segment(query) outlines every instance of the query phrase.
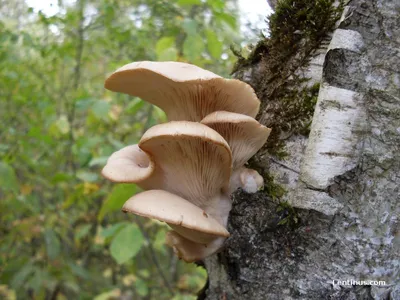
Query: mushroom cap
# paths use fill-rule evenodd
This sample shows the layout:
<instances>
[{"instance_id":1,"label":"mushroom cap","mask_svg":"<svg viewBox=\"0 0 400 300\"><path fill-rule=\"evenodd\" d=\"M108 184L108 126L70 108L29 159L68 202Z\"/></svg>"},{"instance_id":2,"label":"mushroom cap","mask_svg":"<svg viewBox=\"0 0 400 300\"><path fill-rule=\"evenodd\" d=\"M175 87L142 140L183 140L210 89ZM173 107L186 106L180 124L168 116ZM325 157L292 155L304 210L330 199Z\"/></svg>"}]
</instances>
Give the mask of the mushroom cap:
<instances>
[{"instance_id":1,"label":"mushroom cap","mask_svg":"<svg viewBox=\"0 0 400 300\"><path fill-rule=\"evenodd\" d=\"M219 133L228 143L232 151L233 165L233 169L236 169L244 165L265 143L271 131L271 129L262 125L253 118L245 115L224 111L217 111L206 116L201 122Z\"/></svg>"},{"instance_id":2,"label":"mushroom cap","mask_svg":"<svg viewBox=\"0 0 400 300\"><path fill-rule=\"evenodd\" d=\"M235 79L226 79L194 65L180 62L157 62L143 61L128 64L118 69L105 80L105 88L115 92L123 93L138 97L159 107L167 114L168 120L176 120L199 121L212 112L220 110L235 112L255 117L259 110L260 102L250 85Z\"/></svg>"},{"instance_id":3,"label":"mushroom cap","mask_svg":"<svg viewBox=\"0 0 400 300\"><path fill-rule=\"evenodd\" d=\"M228 237L229 233L219 222L212 217L208 215L200 208L180 197L171 193L161 190L150 190L135 195L126 201L122 209L123 211L139 215L144 217L153 218L168 223L173 229L186 238L194 242L206 244L219 237Z\"/></svg>"},{"instance_id":4,"label":"mushroom cap","mask_svg":"<svg viewBox=\"0 0 400 300\"><path fill-rule=\"evenodd\" d=\"M154 170L154 164L147 154L142 151L137 145L132 145L124 148L118 151L113 153L109 158L105 167L103 168L102 173L103 176L111 181L115 182L126 183L134 183L142 181L150 177Z\"/></svg>"},{"instance_id":5,"label":"mushroom cap","mask_svg":"<svg viewBox=\"0 0 400 300\"><path fill-rule=\"evenodd\" d=\"M183 121L177 121L156 125L149 129L142 137L139 143L139 147L150 156L155 166L155 170L149 178L139 184L146 190L153 189L160 189L168 191L187 200L201 208L205 208L210 201L214 201L221 193L221 189L228 188L231 174L231 168L232 158L229 146L223 137L211 128L199 123Z\"/></svg>"}]
</instances>

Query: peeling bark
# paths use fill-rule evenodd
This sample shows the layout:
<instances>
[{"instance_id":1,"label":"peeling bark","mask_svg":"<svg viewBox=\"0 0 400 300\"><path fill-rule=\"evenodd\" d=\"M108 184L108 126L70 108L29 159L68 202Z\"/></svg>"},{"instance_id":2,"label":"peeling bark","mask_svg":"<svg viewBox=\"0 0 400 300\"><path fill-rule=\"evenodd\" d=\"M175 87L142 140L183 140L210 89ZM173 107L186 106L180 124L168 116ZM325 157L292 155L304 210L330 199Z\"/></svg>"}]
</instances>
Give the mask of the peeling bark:
<instances>
[{"instance_id":1,"label":"peeling bark","mask_svg":"<svg viewBox=\"0 0 400 300\"><path fill-rule=\"evenodd\" d=\"M284 144L287 156L284 160L266 153L258 153L251 162L252 166L265 176L273 174L276 183L285 188L287 192L280 200L289 201L295 210L285 208L264 191L251 195L239 191L235 195L228 225L231 236L227 241L224 251L207 259L205 263L209 276L209 285L202 295L207 299L400 299L400 237L399 233L400 197L400 2L396 0L362 0L349 2L324 54L312 53L313 57L323 63L321 85L309 137L296 134L285 138ZM242 79L251 83L263 76L262 61L237 75ZM361 285L335 285L332 280L370 280L385 281L387 286ZM283 223L284 218L296 220L290 225ZM300 71L308 75L312 59L308 67ZM265 105L269 99L261 98Z\"/></svg>"}]
</instances>

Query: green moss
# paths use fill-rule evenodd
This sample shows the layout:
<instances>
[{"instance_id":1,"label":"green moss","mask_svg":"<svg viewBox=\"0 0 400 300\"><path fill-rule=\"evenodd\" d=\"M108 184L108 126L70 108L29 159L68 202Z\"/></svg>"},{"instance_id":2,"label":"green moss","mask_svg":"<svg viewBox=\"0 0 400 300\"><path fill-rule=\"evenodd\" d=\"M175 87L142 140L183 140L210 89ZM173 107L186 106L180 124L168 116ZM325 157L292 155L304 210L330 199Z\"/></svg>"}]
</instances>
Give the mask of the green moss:
<instances>
[{"instance_id":1,"label":"green moss","mask_svg":"<svg viewBox=\"0 0 400 300\"><path fill-rule=\"evenodd\" d=\"M247 68L257 64L257 70L252 79L251 83L262 102L258 118L262 124L273 129L264 150L280 159L284 159L287 155L284 146L285 140L294 134L309 135L310 127L319 90L319 83L309 86L307 78L301 77L299 70L306 67L313 52L319 48L322 42L334 28L336 21L340 18L343 8L343 2L337 7L333 6L334 0L280 0L277 5L275 13L269 19L270 36L261 38L247 58L241 57L241 51L232 50L239 59L233 71L239 79ZM272 176L268 175L265 179L266 187L264 191L275 200L282 197L286 191L274 182ZM293 217L281 222L295 223L295 213L290 213Z\"/></svg>"},{"instance_id":2,"label":"green moss","mask_svg":"<svg viewBox=\"0 0 400 300\"><path fill-rule=\"evenodd\" d=\"M264 189L263 191L273 200L277 200L281 198L285 193L286 195L286 190L280 185L275 183L274 180L273 176L270 175L270 174L266 174L268 175L264 176Z\"/></svg>"},{"instance_id":3,"label":"green moss","mask_svg":"<svg viewBox=\"0 0 400 300\"><path fill-rule=\"evenodd\" d=\"M292 206L287 202L282 202L278 204L276 211L279 216L280 216L280 220L277 225L286 226L291 229L293 229L297 228L300 224L300 222L298 214L295 208Z\"/></svg>"},{"instance_id":4,"label":"green moss","mask_svg":"<svg viewBox=\"0 0 400 300\"><path fill-rule=\"evenodd\" d=\"M246 58L242 57L239 50L233 52L239 57L233 72L239 73L248 67L257 63L261 64L261 73L259 78L254 78L252 84L258 96L262 101L259 117L263 124L273 129L267 144L268 152L281 158L285 156L285 152L283 148L284 140L293 134L301 134L308 135L312 117L319 90L319 84L307 87L307 78L300 77L297 71L309 63L310 54L319 47L324 38L331 32L343 9L342 5L334 6L334 0L283 0L278 2L275 13L269 18L270 37L263 37L254 48L251 54Z\"/></svg>"}]
</instances>

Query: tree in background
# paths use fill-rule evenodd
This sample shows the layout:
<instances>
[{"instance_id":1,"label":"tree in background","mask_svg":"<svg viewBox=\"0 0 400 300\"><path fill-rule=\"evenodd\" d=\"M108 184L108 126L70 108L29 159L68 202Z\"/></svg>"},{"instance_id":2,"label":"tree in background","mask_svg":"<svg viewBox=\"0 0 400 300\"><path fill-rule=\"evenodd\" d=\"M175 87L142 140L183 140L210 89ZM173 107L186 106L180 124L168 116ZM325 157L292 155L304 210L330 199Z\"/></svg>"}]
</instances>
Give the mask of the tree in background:
<instances>
[{"instance_id":1,"label":"tree in background","mask_svg":"<svg viewBox=\"0 0 400 300\"><path fill-rule=\"evenodd\" d=\"M136 143L144 131L154 124L165 121L164 113L157 108L128 96L112 94L104 90L103 83L107 75L123 64L140 60L171 60L193 63L227 76L235 59L228 47L241 42L237 18L237 5L235 1L210 0L142 1L106 1L98 0L58 1L58 11L53 17L33 10L23 1L2 1L0 7L0 142L0 240L0 297L43 299L93 299L104 299L123 297L141 299L188 299L205 284L205 270L181 263L164 244L166 226L158 222L125 216L119 212L122 204L137 191L135 185L109 185L98 174L110 154L125 145Z\"/></svg>"}]
</instances>

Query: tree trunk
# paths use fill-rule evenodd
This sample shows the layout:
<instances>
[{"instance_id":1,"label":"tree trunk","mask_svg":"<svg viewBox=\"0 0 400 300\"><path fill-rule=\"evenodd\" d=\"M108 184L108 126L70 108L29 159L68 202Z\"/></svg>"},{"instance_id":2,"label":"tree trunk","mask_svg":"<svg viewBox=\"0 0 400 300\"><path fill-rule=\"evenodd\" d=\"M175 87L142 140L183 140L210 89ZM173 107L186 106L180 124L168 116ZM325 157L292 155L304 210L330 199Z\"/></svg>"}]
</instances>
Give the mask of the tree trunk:
<instances>
[{"instance_id":1,"label":"tree trunk","mask_svg":"<svg viewBox=\"0 0 400 300\"><path fill-rule=\"evenodd\" d=\"M277 132L276 137L266 143L280 144L280 151L260 151L249 164L266 178L266 189L253 195L238 191L235 195L228 226L231 235L223 251L207 259L205 263L209 276L208 287L200 298L216 299L400 299L399 257L400 249L399 221L400 175L400 2L396 0L360 0L347 3L333 33L318 40L318 46L307 52L308 64L296 65L300 55L292 54L276 71L275 77L270 74L272 67L266 65L269 56L275 55L269 46L258 46L255 53L259 58L238 67L234 76L250 83L255 89L262 103L261 122ZM310 81L299 81L298 93L320 81L319 90L311 125L307 133L282 128L282 112L291 107L287 101L275 101L277 91L284 82L274 79L294 64L295 70L283 79L287 81L309 77ZM386 281L384 286L360 281ZM307 117L297 116L295 121L303 117L302 123L307 122ZM284 0L276 5L277 13L282 2L289 2ZM336 282L351 280L348 285Z\"/></svg>"}]
</instances>

